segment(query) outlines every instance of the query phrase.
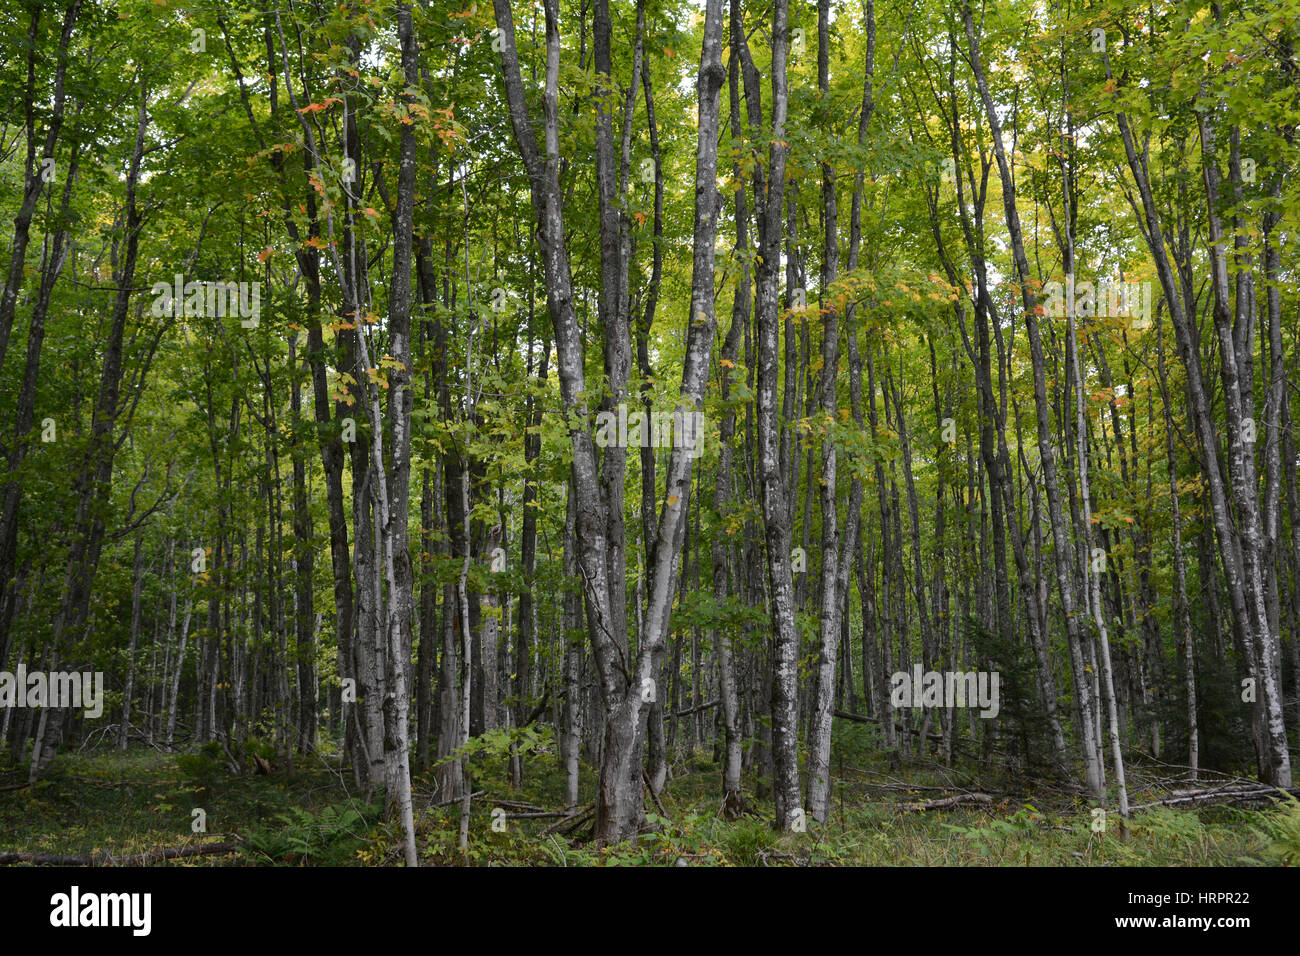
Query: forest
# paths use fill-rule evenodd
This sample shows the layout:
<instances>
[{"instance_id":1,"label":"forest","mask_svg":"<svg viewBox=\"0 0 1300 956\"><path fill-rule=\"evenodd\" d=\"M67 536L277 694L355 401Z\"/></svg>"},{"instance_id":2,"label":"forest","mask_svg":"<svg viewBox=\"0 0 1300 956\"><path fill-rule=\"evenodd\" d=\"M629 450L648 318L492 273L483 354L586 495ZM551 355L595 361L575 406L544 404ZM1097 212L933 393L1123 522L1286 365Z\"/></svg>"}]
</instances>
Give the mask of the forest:
<instances>
[{"instance_id":1,"label":"forest","mask_svg":"<svg viewBox=\"0 0 1300 956\"><path fill-rule=\"evenodd\" d=\"M1300 862L1300 450L1299 0L435 0L0 0L0 864L199 865L1262 865Z\"/></svg>"}]
</instances>

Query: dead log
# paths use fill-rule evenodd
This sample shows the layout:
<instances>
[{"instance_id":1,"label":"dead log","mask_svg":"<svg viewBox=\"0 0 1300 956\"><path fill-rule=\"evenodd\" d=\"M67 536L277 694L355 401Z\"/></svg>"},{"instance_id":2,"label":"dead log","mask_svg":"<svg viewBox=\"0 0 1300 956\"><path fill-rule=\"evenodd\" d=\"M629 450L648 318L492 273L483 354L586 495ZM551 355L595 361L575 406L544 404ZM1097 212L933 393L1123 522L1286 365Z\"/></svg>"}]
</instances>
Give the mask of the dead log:
<instances>
[{"instance_id":1,"label":"dead log","mask_svg":"<svg viewBox=\"0 0 1300 956\"><path fill-rule=\"evenodd\" d=\"M51 854L16 852L0 852L0 864L30 863L34 865L53 866L144 866L167 860L231 854L238 851L243 844L242 840L213 844L206 844L156 849L142 853L115 856L108 853L84 854Z\"/></svg>"}]
</instances>

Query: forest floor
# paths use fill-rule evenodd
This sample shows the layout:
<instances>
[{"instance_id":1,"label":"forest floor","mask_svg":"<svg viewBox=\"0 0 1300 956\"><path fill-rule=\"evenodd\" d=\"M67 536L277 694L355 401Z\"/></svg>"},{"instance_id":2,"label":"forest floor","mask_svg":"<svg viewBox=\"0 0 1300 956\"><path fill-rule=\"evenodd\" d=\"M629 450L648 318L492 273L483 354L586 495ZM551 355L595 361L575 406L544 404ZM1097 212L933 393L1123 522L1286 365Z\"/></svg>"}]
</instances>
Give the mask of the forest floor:
<instances>
[{"instance_id":1,"label":"forest floor","mask_svg":"<svg viewBox=\"0 0 1300 956\"><path fill-rule=\"evenodd\" d=\"M1300 861L1300 801L1249 797L1249 805L1220 791L1249 783L1223 774L1205 774L1193 785L1166 764L1133 762L1129 767L1131 816L1126 827L1114 811L1103 819L1071 785L1019 779L960 764L950 767L920 757L887 759L850 728L835 742L832 810L827 825L798 833L775 834L765 802L734 823L720 818L719 768L703 753L675 765L659 807L647 795L649 832L618 847L598 849L588 841L591 813L563 811L563 781L553 752L526 756L523 789L512 791L503 758L478 759L467 853L458 849L459 806L435 805L429 775L416 776L415 822L422 861L428 865L838 865L1033 866L1253 865ZM230 774L219 762L138 747L87 754L63 754L35 787L20 787L20 770L0 764L0 862L156 863L178 865L397 865L401 858L397 827L347 791L352 780L324 758L298 760L292 772ZM1209 788L1221 793L1182 798L1180 805L1150 805ZM592 769L583 765L582 794L594 791ZM206 832L194 832L201 816Z\"/></svg>"}]
</instances>

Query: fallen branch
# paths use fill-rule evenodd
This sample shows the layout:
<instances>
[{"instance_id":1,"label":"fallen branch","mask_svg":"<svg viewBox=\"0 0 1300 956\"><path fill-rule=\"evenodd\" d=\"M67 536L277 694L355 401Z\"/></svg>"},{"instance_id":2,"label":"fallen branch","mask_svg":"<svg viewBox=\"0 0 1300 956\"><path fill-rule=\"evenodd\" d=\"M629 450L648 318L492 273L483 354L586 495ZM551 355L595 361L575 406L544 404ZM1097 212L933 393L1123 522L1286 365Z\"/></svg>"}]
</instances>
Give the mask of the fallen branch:
<instances>
[{"instance_id":1,"label":"fallen branch","mask_svg":"<svg viewBox=\"0 0 1300 956\"><path fill-rule=\"evenodd\" d=\"M667 817L668 815L657 793L652 785L647 771L642 769L642 778L646 789L650 794L661 816Z\"/></svg>"},{"instance_id":2,"label":"fallen branch","mask_svg":"<svg viewBox=\"0 0 1300 956\"><path fill-rule=\"evenodd\" d=\"M569 813L555 823L550 825L540 832L542 836L548 835L553 832L566 831L574 829L585 819L595 814L595 805L591 804L584 808L579 809Z\"/></svg>"},{"instance_id":3,"label":"fallen branch","mask_svg":"<svg viewBox=\"0 0 1300 956\"><path fill-rule=\"evenodd\" d=\"M1300 797L1300 788L1285 789L1266 785L1255 785L1245 784L1203 789L1192 791L1185 791L1163 799L1130 808L1130 812L1146 809L1156 806L1174 806L1187 803L1195 804L1218 800L1233 803L1259 803L1282 792Z\"/></svg>"},{"instance_id":4,"label":"fallen branch","mask_svg":"<svg viewBox=\"0 0 1300 956\"><path fill-rule=\"evenodd\" d=\"M791 861L796 865L807 866L809 862L805 859L788 853L781 852L773 849L767 849L759 848L757 852L760 861L764 867L769 866L767 862L769 858L779 860L787 860Z\"/></svg>"},{"instance_id":5,"label":"fallen branch","mask_svg":"<svg viewBox=\"0 0 1300 956\"><path fill-rule=\"evenodd\" d=\"M840 710L833 710L833 716L859 723L878 724L882 722L880 719ZM910 728L895 722L895 731L909 733L915 736L921 736L921 730L914 728ZM925 736L930 740L942 741L944 736L940 733L930 733ZM953 737L954 743L959 742L963 738Z\"/></svg>"},{"instance_id":6,"label":"fallen branch","mask_svg":"<svg viewBox=\"0 0 1300 956\"><path fill-rule=\"evenodd\" d=\"M942 793L968 793L971 792L957 787L949 787L902 783L874 783L870 781L861 781L857 786L891 791L910 792L928 791ZM849 767L844 769L850 772L864 774L869 774L874 772Z\"/></svg>"},{"instance_id":7,"label":"fallen branch","mask_svg":"<svg viewBox=\"0 0 1300 956\"><path fill-rule=\"evenodd\" d=\"M973 803L985 805L993 804L993 797L984 793L962 793L954 796L937 799L922 803L903 803L898 805L900 809L908 811L917 811L949 809L960 805Z\"/></svg>"},{"instance_id":8,"label":"fallen branch","mask_svg":"<svg viewBox=\"0 0 1300 956\"><path fill-rule=\"evenodd\" d=\"M441 807L461 802L464 798L461 796L452 797L440 801L434 802L431 795L430 802L426 805L426 809ZM473 791L470 796L471 800L484 796L488 792L485 790Z\"/></svg>"},{"instance_id":9,"label":"fallen branch","mask_svg":"<svg viewBox=\"0 0 1300 956\"><path fill-rule=\"evenodd\" d=\"M550 685L548 684L540 701L524 722L523 726L527 727L542 716L546 711L549 705L550 691Z\"/></svg>"},{"instance_id":10,"label":"fallen branch","mask_svg":"<svg viewBox=\"0 0 1300 956\"><path fill-rule=\"evenodd\" d=\"M673 713L670 716L674 718L680 718L691 715L697 712L709 709L716 706L720 703L720 699L716 699L699 704L690 708Z\"/></svg>"},{"instance_id":11,"label":"fallen branch","mask_svg":"<svg viewBox=\"0 0 1300 956\"><path fill-rule=\"evenodd\" d=\"M510 810L527 811L543 811L543 807L521 801L517 801L493 797L489 797L489 801L495 806L499 806ZM519 814L512 813L511 816L515 816Z\"/></svg>"}]
</instances>

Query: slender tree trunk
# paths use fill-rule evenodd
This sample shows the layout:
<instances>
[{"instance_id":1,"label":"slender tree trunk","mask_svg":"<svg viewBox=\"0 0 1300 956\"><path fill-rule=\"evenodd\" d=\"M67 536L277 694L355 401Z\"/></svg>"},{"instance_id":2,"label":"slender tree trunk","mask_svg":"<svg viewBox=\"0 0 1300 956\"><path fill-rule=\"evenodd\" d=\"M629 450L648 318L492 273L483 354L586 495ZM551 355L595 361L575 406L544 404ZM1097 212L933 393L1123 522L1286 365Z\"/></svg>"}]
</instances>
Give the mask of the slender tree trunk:
<instances>
[{"instance_id":1,"label":"slender tree trunk","mask_svg":"<svg viewBox=\"0 0 1300 956\"><path fill-rule=\"evenodd\" d=\"M565 775L565 807L574 807L578 804L580 767L582 695L581 676L583 652L582 611L582 592L571 586L565 586L563 594L562 624L564 700L560 748ZM563 544L563 560L566 583L578 580L579 567L576 537L576 501L570 484L566 494L566 516Z\"/></svg>"},{"instance_id":2,"label":"slender tree trunk","mask_svg":"<svg viewBox=\"0 0 1300 956\"><path fill-rule=\"evenodd\" d=\"M144 566L142 544L142 535L137 535L134 547L132 599L127 667L127 672L124 689L122 716L117 739L117 746L120 751L127 749L128 731L130 725L131 703L134 692L136 652L142 617L142 594Z\"/></svg>"},{"instance_id":3,"label":"slender tree trunk","mask_svg":"<svg viewBox=\"0 0 1300 956\"><path fill-rule=\"evenodd\" d=\"M1183 536L1174 439L1174 432L1164 359L1163 338L1163 326L1157 324L1157 367L1164 414L1166 459L1169 479L1173 538L1171 544L1175 575L1174 611L1178 637L1178 646L1184 657L1184 665L1188 742L1188 758L1191 780L1196 781L1199 767L1199 735L1195 673L1195 643L1187 594L1186 568L1182 542Z\"/></svg>"},{"instance_id":4,"label":"slender tree trunk","mask_svg":"<svg viewBox=\"0 0 1300 956\"><path fill-rule=\"evenodd\" d=\"M830 795L830 763L832 719L835 701L836 675L840 639L839 544L837 521L837 452L832 430L837 418L838 340L838 313L829 301L838 273L839 248L835 174L829 162L822 165L822 215L824 232L820 290L823 339L818 401L823 423L819 490L822 528L820 574L819 625L820 650L814 688L814 699L809 738L809 760L806 802L808 814L820 824L826 821ZM829 93L829 0L818 0L818 83L822 98Z\"/></svg>"}]
</instances>

